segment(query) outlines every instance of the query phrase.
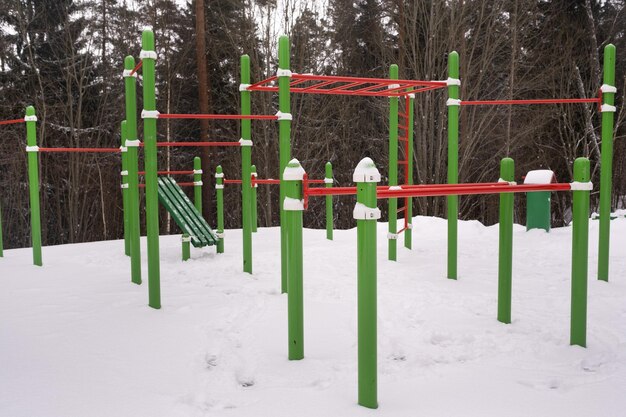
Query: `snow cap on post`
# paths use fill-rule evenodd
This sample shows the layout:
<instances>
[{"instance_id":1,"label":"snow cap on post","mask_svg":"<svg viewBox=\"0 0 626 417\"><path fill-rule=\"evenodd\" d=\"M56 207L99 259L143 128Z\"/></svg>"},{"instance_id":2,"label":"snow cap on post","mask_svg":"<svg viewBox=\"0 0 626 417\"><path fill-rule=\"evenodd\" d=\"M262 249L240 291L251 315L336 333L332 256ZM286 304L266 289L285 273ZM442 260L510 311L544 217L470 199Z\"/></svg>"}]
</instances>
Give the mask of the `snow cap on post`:
<instances>
[{"instance_id":1,"label":"snow cap on post","mask_svg":"<svg viewBox=\"0 0 626 417\"><path fill-rule=\"evenodd\" d=\"M357 183L360 182L381 182L381 176L372 159L368 157L364 157L359 163L355 169L353 176L353 181Z\"/></svg>"},{"instance_id":2,"label":"snow cap on post","mask_svg":"<svg viewBox=\"0 0 626 417\"><path fill-rule=\"evenodd\" d=\"M288 163L283 173L283 180L292 181L300 181L304 179L305 171L302 167L299 161L295 158Z\"/></svg>"}]
</instances>

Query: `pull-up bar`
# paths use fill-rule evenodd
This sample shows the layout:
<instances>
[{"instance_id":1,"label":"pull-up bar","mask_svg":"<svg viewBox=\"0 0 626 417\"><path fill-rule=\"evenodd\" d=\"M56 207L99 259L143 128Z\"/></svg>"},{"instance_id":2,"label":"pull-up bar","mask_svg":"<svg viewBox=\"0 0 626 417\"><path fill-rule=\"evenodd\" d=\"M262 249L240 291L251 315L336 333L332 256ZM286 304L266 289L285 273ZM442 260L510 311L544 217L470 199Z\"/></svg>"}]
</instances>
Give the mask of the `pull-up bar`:
<instances>
[{"instance_id":1,"label":"pull-up bar","mask_svg":"<svg viewBox=\"0 0 626 417\"><path fill-rule=\"evenodd\" d=\"M192 170L164 170L162 171L157 171L158 176L159 175L192 175L197 173L196 171ZM138 171L138 175L145 175L145 171Z\"/></svg>"},{"instance_id":2,"label":"pull-up bar","mask_svg":"<svg viewBox=\"0 0 626 417\"><path fill-rule=\"evenodd\" d=\"M565 99L534 99L502 100L487 100L467 101L463 100L459 102L462 106L481 105L524 105L547 104L564 104L587 103L594 103L601 104L602 100L598 98L567 98Z\"/></svg>"},{"instance_id":3,"label":"pull-up bar","mask_svg":"<svg viewBox=\"0 0 626 417\"><path fill-rule=\"evenodd\" d=\"M23 118L19 119L17 119L0 121L0 125L8 125L22 123L26 120Z\"/></svg>"},{"instance_id":4,"label":"pull-up bar","mask_svg":"<svg viewBox=\"0 0 626 417\"><path fill-rule=\"evenodd\" d=\"M40 147L36 147L36 149L26 149L30 152L53 153L117 153L121 152L121 148L54 148Z\"/></svg>"},{"instance_id":5,"label":"pull-up bar","mask_svg":"<svg viewBox=\"0 0 626 417\"><path fill-rule=\"evenodd\" d=\"M243 115L239 114L235 115L219 114L171 114L159 113L156 118L161 119L198 119L221 120L278 120L278 116L274 115Z\"/></svg>"},{"instance_id":6,"label":"pull-up bar","mask_svg":"<svg viewBox=\"0 0 626 417\"><path fill-rule=\"evenodd\" d=\"M157 147L239 147L243 145L239 142L230 141L228 142L157 142ZM145 143L141 142L140 146L143 147Z\"/></svg>"}]
</instances>

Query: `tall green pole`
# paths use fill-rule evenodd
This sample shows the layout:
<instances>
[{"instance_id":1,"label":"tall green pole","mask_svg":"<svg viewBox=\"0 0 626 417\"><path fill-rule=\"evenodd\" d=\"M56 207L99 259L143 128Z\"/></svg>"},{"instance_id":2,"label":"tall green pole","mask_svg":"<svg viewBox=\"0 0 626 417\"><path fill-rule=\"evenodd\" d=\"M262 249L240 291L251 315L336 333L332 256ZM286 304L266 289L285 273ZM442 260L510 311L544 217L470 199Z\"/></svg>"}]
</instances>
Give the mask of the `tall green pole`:
<instances>
[{"instance_id":1,"label":"tall green pole","mask_svg":"<svg viewBox=\"0 0 626 417\"><path fill-rule=\"evenodd\" d=\"M128 173L127 148L124 146L127 138L127 124L125 120L121 122L121 157L122 169L121 173L122 181L121 180L122 188L122 201L123 215L124 237L124 248L126 256L130 256L130 243L129 228L128 205Z\"/></svg>"},{"instance_id":2,"label":"tall green pole","mask_svg":"<svg viewBox=\"0 0 626 417\"><path fill-rule=\"evenodd\" d=\"M279 95L279 159L281 180L283 173L291 157L291 145L290 141L291 131L290 92L290 44L288 36L282 35L279 39L278 49L279 59L278 81ZM279 201L281 229L281 292L285 294L288 290L288 272L287 263L289 246L288 239L287 230L284 224L284 213L283 204L285 196L285 187L282 181L281 181Z\"/></svg>"},{"instance_id":3,"label":"tall green pole","mask_svg":"<svg viewBox=\"0 0 626 417\"><path fill-rule=\"evenodd\" d=\"M135 59L131 56L126 56L124 62L125 107L126 129L127 137L123 145L126 149L127 159L128 204L127 208L128 214L130 251L131 263L131 282L138 284L142 283L141 272L140 225L139 198L138 159L138 151L140 144L137 132L136 73L131 75L132 70L135 66Z\"/></svg>"},{"instance_id":4,"label":"tall green pole","mask_svg":"<svg viewBox=\"0 0 626 417\"><path fill-rule=\"evenodd\" d=\"M242 175L242 220L243 242L243 268L244 272L252 273L252 239L251 188L251 176L250 172L251 162L251 120L242 119L241 122L241 153ZM244 86L250 83L250 60L248 55L242 55L240 60L241 66L241 82ZM251 115L251 103L250 92L242 88L240 93L241 99L241 115Z\"/></svg>"},{"instance_id":5,"label":"tall green pole","mask_svg":"<svg viewBox=\"0 0 626 417\"><path fill-rule=\"evenodd\" d=\"M1 204L0 206L0 257L3 257L3 243L2 226L2 221L1 208Z\"/></svg>"},{"instance_id":6,"label":"tall green pole","mask_svg":"<svg viewBox=\"0 0 626 417\"><path fill-rule=\"evenodd\" d=\"M201 162L201 158L196 156L193 163L194 169L194 205L197 211L201 214L202 212L202 174L203 174Z\"/></svg>"},{"instance_id":7,"label":"tall green pole","mask_svg":"<svg viewBox=\"0 0 626 417\"><path fill-rule=\"evenodd\" d=\"M326 208L326 236L328 240L333 240L333 199L331 195L327 195L325 198ZM332 188L333 184L333 174L332 165L330 161L325 164L325 178L324 180L326 188Z\"/></svg>"},{"instance_id":8,"label":"tall green pole","mask_svg":"<svg viewBox=\"0 0 626 417\"><path fill-rule=\"evenodd\" d=\"M258 184L255 183L252 189L251 199L251 203L252 213L251 211L252 219L252 232L255 233L257 232L258 222L258 215L257 196ZM251 165L251 176L257 179L257 170L255 165Z\"/></svg>"},{"instance_id":9,"label":"tall green pole","mask_svg":"<svg viewBox=\"0 0 626 417\"><path fill-rule=\"evenodd\" d=\"M357 221L357 285L358 347L358 404L370 408L377 408L377 314L377 252L376 247L377 221L380 217L380 211L377 207L376 185L380 180L380 175L373 161L369 158L364 158L356 167L353 176L357 189L357 201L352 215Z\"/></svg>"},{"instance_id":10,"label":"tall green pole","mask_svg":"<svg viewBox=\"0 0 626 417\"><path fill-rule=\"evenodd\" d=\"M414 113L414 102L415 94L409 94L408 101L407 115L408 121L408 130L407 134L408 138L408 149L407 160L408 184L413 184L413 170L414 166L413 159L414 139L413 135ZM407 228L404 232L404 244L405 248L410 249L412 248L412 221L413 213L412 198L408 197L406 200L407 208L406 214L407 218Z\"/></svg>"},{"instance_id":11,"label":"tall green pole","mask_svg":"<svg viewBox=\"0 0 626 417\"><path fill-rule=\"evenodd\" d=\"M223 196L224 186L224 176L223 171L221 165L216 166L216 172L215 176L216 180L216 188L217 210L217 234L218 238L217 249L217 253L224 253L224 200Z\"/></svg>"},{"instance_id":12,"label":"tall green pole","mask_svg":"<svg viewBox=\"0 0 626 417\"><path fill-rule=\"evenodd\" d=\"M37 137L36 126L37 118L33 106L28 106L26 109L25 121L27 134L28 171L30 204L31 239L33 252L33 265L42 266L41 231L40 209L39 190L39 177L38 156Z\"/></svg>"},{"instance_id":13,"label":"tall green pole","mask_svg":"<svg viewBox=\"0 0 626 417\"><path fill-rule=\"evenodd\" d=\"M603 95L601 134L602 139L601 150L600 204L599 211L599 241L598 264L598 280L608 281L609 277L609 257L610 225L612 182L613 143L614 115L615 109L614 105L615 91L615 72L616 50L614 44L607 44L604 49L604 71L602 91Z\"/></svg>"},{"instance_id":14,"label":"tall green pole","mask_svg":"<svg viewBox=\"0 0 626 417\"><path fill-rule=\"evenodd\" d=\"M190 259L190 243L191 239L189 235L184 233L181 237L182 247L182 261L186 261Z\"/></svg>"},{"instance_id":15,"label":"tall green pole","mask_svg":"<svg viewBox=\"0 0 626 417\"><path fill-rule=\"evenodd\" d=\"M141 57L143 61L143 96L144 110L142 114L144 122L145 197L148 261L149 306L157 309L161 308L160 285L159 240L158 186L157 169L157 151L156 122L159 115L156 111L155 82L155 63L156 57L154 35L151 30L144 30L142 34L142 48Z\"/></svg>"},{"instance_id":16,"label":"tall green pole","mask_svg":"<svg viewBox=\"0 0 626 417\"><path fill-rule=\"evenodd\" d=\"M500 193L499 222L499 251L498 274L498 304L497 317L498 321L509 324L511 320L512 275L512 245L513 225L514 193ZM503 158L501 161L500 178L505 181L510 182L514 181L514 161L510 158Z\"/></svg>"},{"instance_id":17,"label":"tall green pole","mask_svg":"<svg viewBox=\"0 0 626 417\"><path fill-rule=\"evenodd\" d=\"M585 347L586 342L588 267L588 237L589 215L589 197L591 187L584 187L590 184L590 164L588 158L577 158L574 163L573 203L572 213L573 217L572 233L571 306L570 344ZM574 185L578 186L576 190Z\"/></svg>"},{"instance_id":18,"label":"tall green pole","mask_svg":"<svg viewBox=\"0 0 626 417\"><path fill-rule=\"evenodd\" d=\"M285 186L285 198L283 202L284 218L290 245L288 255L288 319L288 360L299 360L304 358L303 290L303 254L302 241L303 217L302 182L305 172L296 158L289 162L282 175Z\"/></svg>"},{"instance_id":19,"label":"tall green pole","mask_svg":"<svg viewBox=\"0 0 626 417\"><path fill-rule=\"evenodd\" d=\"M398 185L398 97L390 97L389 102L389 159L388 182L390 186ZM390 198L388 202L388 259L396 261L397 257L397 198ZM398 66L394 64L390 66L390 72L389 77L394 80L398 80Z\"/></svg>"},{"instance_id":20,"label":"tall green pole","mask_svg":"<svg viewBox=\"0 0 626 417\"><path fill-rule=\"evenodd\" d=\"M460 108L459 95L460 86L449 83L448 90L448 103L447 101L448 112L448 184L458 184L458 148L459 126L459 112ZM458 196L452 195L447 197L448 239L448 248L447 277L450 279L457 279L458 217ZM448 68L449 78L454 79L459 79L459 56L456 51L452 51L449 55L448 60Z\"/></svg>"}]
</instances>

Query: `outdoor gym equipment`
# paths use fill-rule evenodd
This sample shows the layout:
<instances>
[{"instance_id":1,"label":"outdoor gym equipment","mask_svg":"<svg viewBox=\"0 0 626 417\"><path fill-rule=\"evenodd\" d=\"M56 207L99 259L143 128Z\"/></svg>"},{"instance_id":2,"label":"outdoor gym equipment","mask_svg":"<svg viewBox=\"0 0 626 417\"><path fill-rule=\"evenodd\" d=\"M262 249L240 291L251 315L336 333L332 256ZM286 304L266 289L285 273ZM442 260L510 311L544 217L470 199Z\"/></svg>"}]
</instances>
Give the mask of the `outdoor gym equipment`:
<instances>
[{"instance_id":1,"label":"outdoor gym equipment","mask_svg":"<svg viewBox=\"0 0 626 417\"><path fill-rule=\"evenodd\" d=\"M289 162L283 174L286 185L286 197L284 203L287 233L291 249L287 260L289 281L288 304L288 356L292 361L304 358L303 324L302 212L306 207L308 198L319 196L340 195L356 195L356 202L353 213L357 226L358 357L358 403L369 408L377 408L377 304L376 223L381 214L377 206L377 199L480 194L500 194L500 203L498 277L498 321L510 324L511 308L513 206L513 193L526 193L542 191L573 191L573 201L570 339L572 345L586 346L587 287L589 196L591 189L589 159L579 157L574 164L574 179L573 183L529 184L519 185L513 182L514 164L512 159L504 158L501 163L500 181L495 183L418 185L414 186L376 186L381 177L371 158L364 158L355 169L353 177L356 187L318 188L308 188L305 181L306 173L296 158Z\"/></svg>"}]
</instances>

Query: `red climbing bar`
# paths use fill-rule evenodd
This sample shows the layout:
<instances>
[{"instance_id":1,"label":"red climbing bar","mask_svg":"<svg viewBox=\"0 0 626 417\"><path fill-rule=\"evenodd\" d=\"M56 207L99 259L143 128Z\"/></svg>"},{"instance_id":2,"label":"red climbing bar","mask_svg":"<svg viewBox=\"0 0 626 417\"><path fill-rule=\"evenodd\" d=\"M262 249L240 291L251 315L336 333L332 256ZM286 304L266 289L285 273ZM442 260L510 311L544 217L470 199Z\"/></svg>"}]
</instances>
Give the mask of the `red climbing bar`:
<instances>
[{"instance_id":1,"label":"red climbing bar","mask_svg":"<svg viewBox=\"0 0 626 417\"><path fill-rule=\"evenodd\" d=\"M252 185L257 184L280 184L280 180L278 179L253 179L252 181Z\"/></svg>"},{"instance_id":2,"label":"red climbing bar","mask_svg":"<svg viewBox=\"0 0 626 417\"><path fill-rule=\"evenodd\" d=\"M242 145L238 142L157 142L157 147L239 147ZM139 146L144 146L143 141Z\"/></svg>"},{"instance_id":3,"label":"red climbing bar","mask_svg":"<svg viewBox=\"0 0 626 417\"><path fill-rule=\"evenodd\" d=\"M25 122L24 118L20 118L22 119L17 119L0 121L0 125L7 125L20 123Z\"/></svg>"},{"instance_id":4,"label":"red climbing bar","mask_svg":"<svg viewBox=\"0 0 626 417\"><path fill-rule=\"evenodd\" d=\"M462 186L455 184L446 184L420 189L389 190L382 190L377 193L378 198L424 197L429 196L464 195L485 194L516 193L539 191L566 191L571 190L571 185L567 183L541 184L533 184L511 185L505 183L501 186L484 185Z\"/></svg>"},{"instance_id":5,"label":"red climbing bar","mask_svg":"<svg viewBox=\"0 0 626 417\"><path fill-rule=\"evenodd\" d=\"M132 76L142 67L143 63L143 62L141 59L137 64L131 71L129 75Z\"/></svg>"},{"instance_id":6,"label":"red climbing bar","mask_svg":"<svg viewBox=\"0 0 626 417\"><path fill-rule=\"evenodd\" d=\"M201 119L224 120L244 120L242 119L251 120L278 120L278 116L274 115L240 115L218 114L172 114L160 113L158 116L159 119Z\"/></svg>"},{"instance_id":7,"label":"red climbing bar","mask_svg":"<svg viewBox=\"0 0 626 417\"><path fill-rule=\"evenodd\" d=\"M337 95L381 96L392 97L399 97L414 93L447 87L447 81L400 80L394 80L386 78L376 78L299 74L291 74L290 93L303 93ZM279 89L275 84L277 77L273 76L247 87L247 91L268 91L275 92ZM311 85L297 86L309 81Z\"/></svg>"},{"instance_id":8,"label":"red climbing bar","mask_svg":"<svg viewBox=\"0 0 626 417\"><path fill-rule=\"evenodd\" d=\"M242 182L242 180L238 179L224 179L223 183L226 184L241 184Z\"/></svg>"},{"instance_id":9,"label":"red climbing bar","mask_svg":"<svg viewBox=\"0 0 626 417\"><path fill-rule=\"evenodd\" d=\"M158 176L159 175L191 175L195 173L193 170L165 170L161 171L157 171ZM138 175L145 175L145 171L138 171Z\"/></svg>"},{"instance_id":10,"label":"red climbing bar","mask_svg":"<svg viewBox=\"0 0 626 417\"><path fill-rule=\"evenodd\" d=\"M545 104L561 104L584 103L598 103L602 101L596 97L594 98L584 98L562 99L540 99L518 100L489 100L467 101L461 101L461 106L480 105L522 105Z\"/></svg>"},{"instance_id":11,"label":"red climbing bar","mask_svg":"<svg viewBox=\"0 0 626 417\"><path fill-rule=\"evenodd\" d=\"M41 147L37 150L40 152L51 153L117 153L121 152L120 148L51 148Z\"/></svg>"}]
</instances>

